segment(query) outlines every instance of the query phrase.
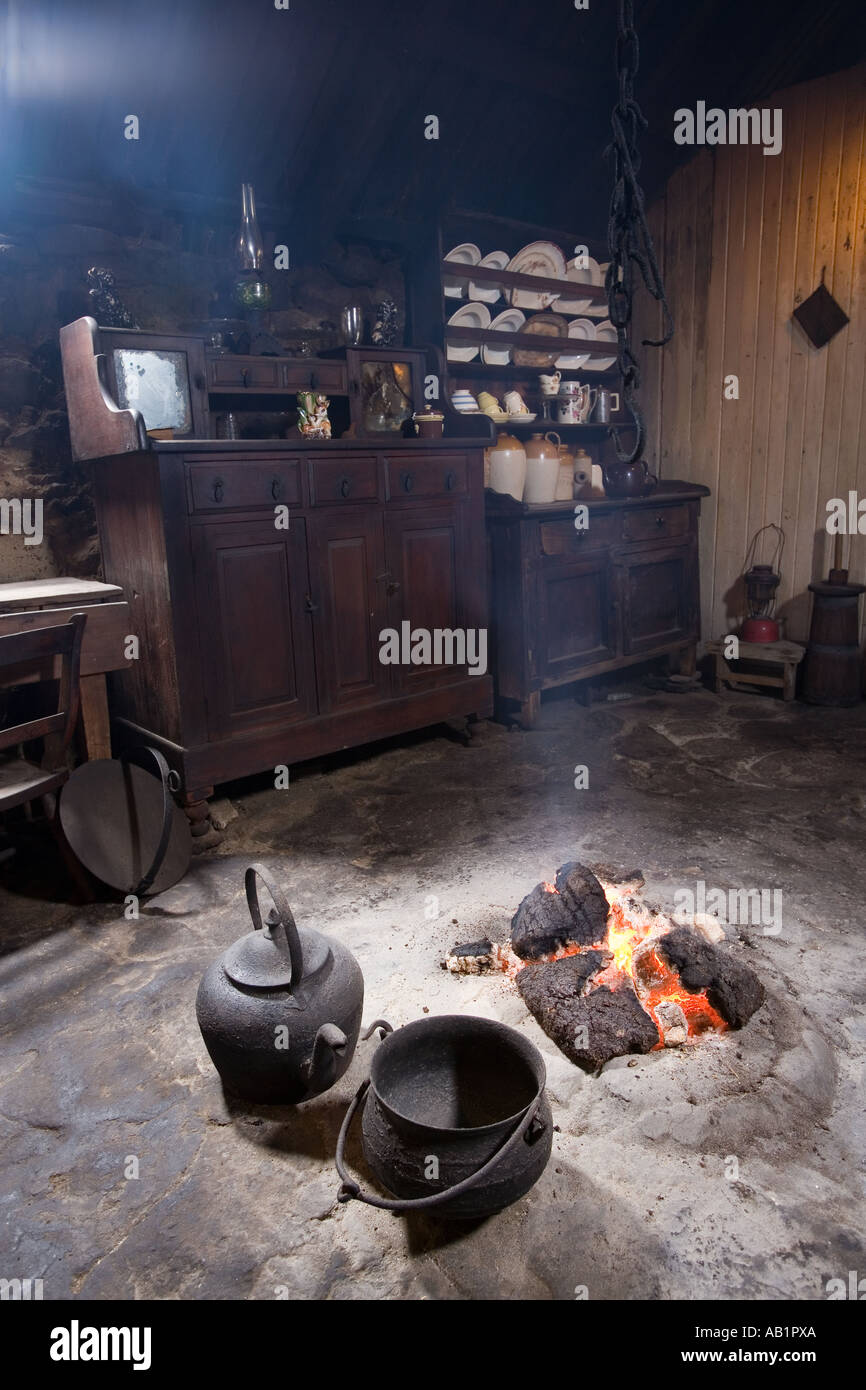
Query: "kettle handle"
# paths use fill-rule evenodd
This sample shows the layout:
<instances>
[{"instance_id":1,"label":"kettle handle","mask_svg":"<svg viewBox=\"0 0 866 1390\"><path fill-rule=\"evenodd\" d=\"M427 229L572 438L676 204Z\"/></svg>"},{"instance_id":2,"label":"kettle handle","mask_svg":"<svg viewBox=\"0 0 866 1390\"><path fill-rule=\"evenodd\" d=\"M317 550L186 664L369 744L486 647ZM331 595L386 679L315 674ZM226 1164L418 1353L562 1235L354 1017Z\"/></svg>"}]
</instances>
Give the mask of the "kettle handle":
<instances>
[{"instance_id":1,"label":"kettle handle","mask_svg":"<svg viewBox=\"0 0 866 1390\"><path fill-rule=\"evenodd\" d=\"M277 909L277 920L272 922L270 913L267 928L281 953L289 959L291 966L291 986L295 986L301 981L304 971L303 951L294 918L286 897L266 868L259 862L248 867L245 874L245 887L248 906L254 929L262 930L263 926L256 882L256 876L263 881ZM277 927L283 927L282 939L275 934Z\"/></svg>"}]
</instances>

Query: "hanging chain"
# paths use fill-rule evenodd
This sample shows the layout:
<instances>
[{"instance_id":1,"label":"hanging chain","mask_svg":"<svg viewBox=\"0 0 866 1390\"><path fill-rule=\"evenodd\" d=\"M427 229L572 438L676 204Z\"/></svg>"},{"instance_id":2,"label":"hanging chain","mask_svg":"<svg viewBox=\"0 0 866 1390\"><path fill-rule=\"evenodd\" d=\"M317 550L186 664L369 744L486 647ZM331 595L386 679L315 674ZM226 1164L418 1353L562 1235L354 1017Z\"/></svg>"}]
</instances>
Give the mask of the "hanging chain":
<instances>
[{"instance_id":1,"label":"hanging chain","mask_svg":"<svg viewBox=\"0 0 866 1390\"><path fill-rule=\"evenodd\" d=\"M609 212L608 233L610 260L605 282L610 320L617 332L618 363L622 378L622 395L633 424L611 429L618 459L631 462L642 454L646 436L644 420L637 399L641 369L631 347L631 324L637 265L646 288L663 309L664 329L661 340L643 340L643 346L661 347L672 339L674 326L645 213L644 196L637 177L641 162L637 137L648 125L634 96L634 81L639 65L639 44L634 25L633 0L618 0L616 59L619 93L611 118L613 139L605 154L613 156L614 183ZM636 438L631 449L620 448L620 428L635 429Z\"/></svg>"}]
</instances>

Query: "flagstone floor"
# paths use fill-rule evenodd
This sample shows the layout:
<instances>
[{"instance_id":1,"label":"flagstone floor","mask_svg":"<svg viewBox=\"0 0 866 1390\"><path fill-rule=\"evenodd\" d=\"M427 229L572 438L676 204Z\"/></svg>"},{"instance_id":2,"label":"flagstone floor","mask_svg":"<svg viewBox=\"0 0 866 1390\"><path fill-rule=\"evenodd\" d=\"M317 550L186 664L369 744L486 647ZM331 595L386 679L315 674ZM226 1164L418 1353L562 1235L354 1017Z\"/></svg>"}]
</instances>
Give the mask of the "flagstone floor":
<instances>
[{"instance_id":1,"label":"flagstone floor","mask_svg":"<svg viewBox=\"0 0 866 1390\"><path fill-rule=\"evenodd\" d=\"M43 1278L45 1298L334 1299L823 1299L830 1279L866 1274L864 1067L864 966L866 709L824 711L744 694L646 695L586 709L566 699L544 704L538 727L528 734L484 723L466 748L437 730L298 768L284 792L258 780L228 789L236 815L218 851L194 861L187 879L126 921L117 902L70 909L47 851L25 851L4 866L0 899L0 1278ZM523 1030L544 1052L556 1130L550 1166L531 1194L494 1219L466 1227L335 1203L334 1144L345 1106L364 1074L375 1042L360 1044L349 1074L329 1093L296 1110L244 1106L225 1097L197 1031L193 1002L203 967L247 927L242 870L259 858L280 876L299 922L330 932L354 950L366 978L365 1016L403 1024L428 1011L481 1013ZM571 857L644 868L648 894L673 908L675 892L692 887L782 890L782 931L765 935L761 924L730 925L727 935L767 984L768 1000L746 1029L689 1049L614 1060L595 1078L575 1069L542 1033L505 977L451 977L439 967L448 946L486 933L502 940L520 897ZM575 767L588 768L589 787L575 790Z\"/></svg>"}]
</instances>

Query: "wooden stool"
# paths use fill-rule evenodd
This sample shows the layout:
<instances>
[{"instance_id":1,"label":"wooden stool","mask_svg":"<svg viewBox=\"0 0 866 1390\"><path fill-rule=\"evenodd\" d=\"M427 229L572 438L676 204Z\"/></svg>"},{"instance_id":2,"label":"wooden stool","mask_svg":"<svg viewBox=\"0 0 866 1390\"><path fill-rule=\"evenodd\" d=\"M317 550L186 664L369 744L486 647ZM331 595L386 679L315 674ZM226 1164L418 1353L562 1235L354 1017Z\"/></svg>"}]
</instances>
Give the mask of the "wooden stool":
<instances>
[{"instance_id":1,"label":"wooden stool","mask_svg":"<svg viewBox=\"0 0 866 1390\"><path fill-rule=\"evenodd\" d=\"M724 655L727 638L711 639L706 644L706 650L715 656L715 691L719 694L725 681L735 690L745 686L764 685L782 689L785 702L795 699L796 675L797 667L805 655L805 649L797 644L789 641L780 641L773 643L758 643L739 641L739 656L736 662L737 670L732 669ZM769 672L762 669L767 666L782 667L781 671Z\"/></svg>"}]
</instances>

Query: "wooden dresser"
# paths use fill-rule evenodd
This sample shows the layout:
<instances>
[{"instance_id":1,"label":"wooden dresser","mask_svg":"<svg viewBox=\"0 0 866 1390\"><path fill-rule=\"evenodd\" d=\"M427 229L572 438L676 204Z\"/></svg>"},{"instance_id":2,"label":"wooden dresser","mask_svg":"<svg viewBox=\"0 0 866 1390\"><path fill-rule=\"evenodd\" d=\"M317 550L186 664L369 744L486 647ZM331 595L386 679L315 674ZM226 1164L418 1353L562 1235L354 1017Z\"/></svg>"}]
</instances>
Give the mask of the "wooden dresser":
<instances>
[{"instance_id":1,"label":"wooden dresser","mask_svg":"<svg viewBox=\"0 0 866 1390\"><path fill-rule=\"evenodd\" d=\"M90 458L105 578L123 586L141 646L140 659L112 681L114 724L121 736L155 744L181 775L187 806L205 799L222 782L449 719L493 712L492 679L453 665L384 665L380 660L380 634L385 628L476 629L487 627L482 451L473 440L281 440L143 439L139 412L119 409L108 395L86 332L63 330L64 368L75 456Z\"/></svg>"},{"instance_id":2,"label":"wooden dresser","mask_svg":"<svg viewBox=\"0 0 866 1390\"><path fill-rule=\"evenodd\" d=\"M575 501L530 506L488 491L487 520L490 544L492 649L497 695L504 702L520 705L520 721L529 727L537 716L541 691L665 655L677 660L683 672L693 670L699 631L698 527L701 498L710 495L705 486L668 481L649 496L641 499L605 499L586 502L589 524L580 530L575 527Z\"/></svg>"}]
</instances>

